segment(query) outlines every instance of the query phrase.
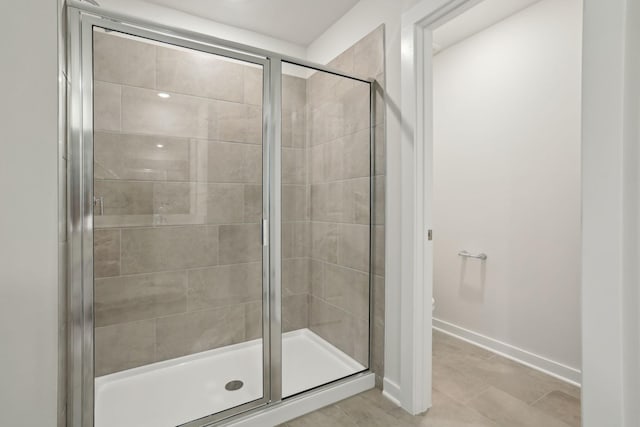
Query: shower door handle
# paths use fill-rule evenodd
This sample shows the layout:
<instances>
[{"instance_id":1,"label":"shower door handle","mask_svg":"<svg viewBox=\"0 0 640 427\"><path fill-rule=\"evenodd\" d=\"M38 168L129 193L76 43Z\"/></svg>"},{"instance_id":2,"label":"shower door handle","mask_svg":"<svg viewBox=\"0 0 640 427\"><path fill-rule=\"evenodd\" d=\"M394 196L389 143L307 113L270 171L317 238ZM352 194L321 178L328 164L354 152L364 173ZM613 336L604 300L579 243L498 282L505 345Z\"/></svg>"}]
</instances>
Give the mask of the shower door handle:
<instances>
[{"instance_id":1,"label":"shower door handle","mask_svg":"<svg viewBox=\"0 0 640 427\"><path fill-rule=\"evenodd\" d=\"M269 222L267 219L263 219L262 224L262 232L263 246L267 247L269 244Z\"/></svg>"},{"instance_id":2,"label":"shower door handle","mask_svg":"<svg viewBox=\"0 0 640 427\"><path fill-rule=\"evenodd\" d=\"M94 205L94 209L95 209L96 206L99 205L99 211L101 216L105 215L104 214L104 197L94 197L94 202L93 200ZM94 211L94 215L95 215L95 211Z\"/></svg>"}]
</instances>

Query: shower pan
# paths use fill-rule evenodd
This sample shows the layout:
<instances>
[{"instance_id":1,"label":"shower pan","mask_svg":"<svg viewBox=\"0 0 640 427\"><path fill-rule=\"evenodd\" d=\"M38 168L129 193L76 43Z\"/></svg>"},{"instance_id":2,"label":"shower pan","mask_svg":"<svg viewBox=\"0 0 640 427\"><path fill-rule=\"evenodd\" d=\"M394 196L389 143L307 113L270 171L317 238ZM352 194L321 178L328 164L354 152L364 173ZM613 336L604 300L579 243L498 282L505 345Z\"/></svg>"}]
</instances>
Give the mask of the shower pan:
<instances>
[{"instance_id":1,"label":"shower pan","mask_svg":"<svg viewBox=\"0 0 640 427\"><path fill-rule=\"evenodd\" d=\"M73 1L68 8L69 128L69 300L68 425L106 427L148 426L267 425L280 422L374 386L370 370L372 176L373 158L371 81L244 45L122 16Z\"/></svg>"}]
</instances>

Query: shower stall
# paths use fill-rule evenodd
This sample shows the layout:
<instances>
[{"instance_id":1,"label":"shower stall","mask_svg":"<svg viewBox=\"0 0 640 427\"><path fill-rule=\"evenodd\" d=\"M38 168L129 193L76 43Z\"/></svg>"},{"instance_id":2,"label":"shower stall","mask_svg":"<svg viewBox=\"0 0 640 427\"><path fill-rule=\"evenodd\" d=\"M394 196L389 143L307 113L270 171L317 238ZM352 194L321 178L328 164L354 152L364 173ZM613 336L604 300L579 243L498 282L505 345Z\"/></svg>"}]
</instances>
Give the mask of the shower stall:
<instances>
[{"instance_id":1,"label":"shower stall","mask_svg":"<svg viewBox=\"0 0 640 427\"><path fill-rule=\"evenodd\" d=\"M256 421L262 415L288 407L295 415L373 386L370 359L372 305L371 252L373 186L372 81L254 48L108 13L94 7L74 3L68 8L69 138L68 180L70 260L68 418L73 426L120 427L200 426L238 422L267 426L271 421ZM284 411L269 420L285 420Z\"/></svg>"}]
</instances>

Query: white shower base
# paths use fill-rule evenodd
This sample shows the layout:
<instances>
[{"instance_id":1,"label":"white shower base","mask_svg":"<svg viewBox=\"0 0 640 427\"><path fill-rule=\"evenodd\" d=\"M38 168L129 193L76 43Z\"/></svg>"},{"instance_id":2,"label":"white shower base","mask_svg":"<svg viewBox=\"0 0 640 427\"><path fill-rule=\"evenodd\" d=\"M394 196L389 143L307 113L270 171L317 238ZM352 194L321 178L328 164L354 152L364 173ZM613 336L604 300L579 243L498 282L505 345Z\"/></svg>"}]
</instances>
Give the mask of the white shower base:
<instances>
[{"instance_id":1,"label":"white shower base","mask_svg":"<svg viewBox=\"0 0 640 427\"><path fill-rule=\"evenodd\" d=\"M262 397L262 340L251 341L152 364L96 378L95 383L95 427L171 427L225 410ZM283 396L287 397L364 370L362 365L308 329L302 329L283 334L282 345ZM245 384L239 391L225 391L225 384L233 380L241 380Z\"/></svg>"}]
</instances>

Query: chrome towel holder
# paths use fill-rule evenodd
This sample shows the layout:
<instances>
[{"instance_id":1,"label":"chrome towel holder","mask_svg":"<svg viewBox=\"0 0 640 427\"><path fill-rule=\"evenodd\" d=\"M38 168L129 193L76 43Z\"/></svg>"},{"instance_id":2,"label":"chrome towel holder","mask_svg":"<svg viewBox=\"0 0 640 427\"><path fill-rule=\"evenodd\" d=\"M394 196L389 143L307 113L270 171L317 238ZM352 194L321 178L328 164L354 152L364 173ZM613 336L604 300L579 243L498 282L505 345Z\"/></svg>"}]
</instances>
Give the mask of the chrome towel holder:
<instances>
[{"instance_id":1,"label":"chrome towel holder","mask_svg":"<svg viewBox=\"0 0 640 427\"><path fill-rule=\"evenodd\" d=\"M485 253L473 254L470 253L465 250L461 250L463 251L458 252L458 256L460 256L466 258L470 258L479 259L483 261L487 259L487 255Z\"/></svg>"}]
</instances>

